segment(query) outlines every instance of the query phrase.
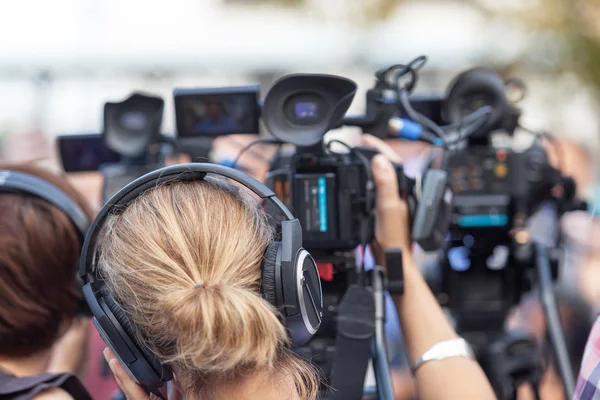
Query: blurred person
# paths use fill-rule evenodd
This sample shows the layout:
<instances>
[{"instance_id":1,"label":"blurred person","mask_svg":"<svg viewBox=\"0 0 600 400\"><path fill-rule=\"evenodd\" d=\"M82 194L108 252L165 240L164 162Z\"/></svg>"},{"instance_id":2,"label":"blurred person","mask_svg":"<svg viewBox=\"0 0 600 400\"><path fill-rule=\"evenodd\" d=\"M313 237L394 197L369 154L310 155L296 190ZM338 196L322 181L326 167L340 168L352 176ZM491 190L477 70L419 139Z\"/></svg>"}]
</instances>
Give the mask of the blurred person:
<instances>
[{"instance_id":1,"label":"blurred person","mask_svg":"<svg viewBox=\"0 0 600 400\"><path fill-rule=\"evenodd\" d=\"M260 135L250 134L235 134L222 136L215 138L210 158L213 162L224 165L229 166L239 157L236 168L264 183L272 161L278 150L278 146L272 144L258 143L254 145L247 150L240 156L240 152L254 141L261 139Z\"/></svg>"},{"instance_id":2,"label":"blurred person","mask_svg":"<svg viewBox=\"0 0 600 400\"><path fill-rule=\"evenodd\" d=\"M33 130L29 131L20 131L9 134L2 139L2 157L5 163L17 163L26 162L34 160L52 160L53 152L52 142L46 134L39 130Z\"/></svg>"},{"instance_id":3,"label":"blurred person","mask_svg":"<svg viewBox=\"0 0 600 400\"><path fill-rule=\"evenodd\" d=\"M204 114L194 125L194 131L201 132L213 133L234 131L240 129L240 125L230 116L223 102L219 101L210 100L205 102L205 109Z\"/></svg>"},{"instance_id":4,"label":"blurred person","mask_svg":"<svg viewBox=\"0 0 600 400\"><path fill-rule=\"evenodd\" d=\"M536 290L525 295L518 307L511 314L507 322L507 330L517 329L523 331L532 336L541 347L545 359L544 374L540 383L539 390L541 400L565 400L562 381L554 363L552 350L548 340L545 316L539 301L539 294ZM590 303L579 293L571 288L557 285L555 292L561 320L571 364L576 374L584 354L587 338L595 320L595 313ZM534 398L531 388L526 384L518 389L518 400L533 400Z\"/></svg>"},{"instance_id":5,"label":"blurred person","mask_svg":"<svg viewBox=\"0 0 600 400\"><path fill-rule=\"evenodd\" d=\"M160 185L143 193L118 215L111 216L105 228L101 258L98 266L108 288L132 323L137 336L147 348L174 371L173 397L208 398L283 399L316 399L318 386L317 375L286 348L287 335L278 313L260 294L262 254L272 239L272 232L262 211L240 191L224 180L209 181L175 182ZM398 195L397 179L391 163L383 155L373 159L373 172L377 189L375 254L382 265L382 249L403 248L403 264L406 292L394 299L403 328L408 356L412 366L427 352L431 353L441 344L453 346L460 341L419 272L411 255L407 205ZM417 388L422 399L494 399L494 394L482 370L469 353L457 350L437 361L420 362L416 367ZM107 350L105 354L118 382L129 400L149 399L143 389L135 384L113 354Z\"/></svg>"},{"instance_id":6,"label":"blurred person","mask_svg":"<svg viewBox=\"0 0 600 400\"><path fill-rule=\"evenodd\" d=\"M55 206L39 198L22 194L0 193L0 314L0 398L5 399L52 399L91 398L74 375L84 376L86 372L90 319L77 317L77 308L81 295L75 284L75 267L82 245L80 235L70 218ZM4 166L0 169L24 173L46 181L71 198L91 220L91 213L84 199L63 177L53 174L33 165Z\"/></svg>"}]
</instances>

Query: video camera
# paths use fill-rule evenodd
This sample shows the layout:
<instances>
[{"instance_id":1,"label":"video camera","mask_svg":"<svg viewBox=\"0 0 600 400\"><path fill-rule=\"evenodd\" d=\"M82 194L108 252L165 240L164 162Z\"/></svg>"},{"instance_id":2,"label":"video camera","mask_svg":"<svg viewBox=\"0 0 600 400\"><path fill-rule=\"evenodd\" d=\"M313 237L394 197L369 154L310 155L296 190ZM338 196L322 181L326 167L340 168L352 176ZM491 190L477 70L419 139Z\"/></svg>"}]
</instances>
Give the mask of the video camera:
<instances>
[{"instance_id":1,"label":"video camera","mask_svg":"<svg viewBox=\"0 0 600 400\"><path fill-rule=\"evenodd\" d=\"M264 124L272 135L282 143L295 145L295 153L281 154L272 163L273 167L268 175L268 183L300 219L303 229L304 247L315 253L331 254L336 251L348 251L371 242L374 237L374 223L373 216L375 192L371 171L370 161L378 153L377 149L365 147L349 147L338 140L325 144L324 137L327 132L343 123L344 116L351 104L357 88L354 82L345 78L328 75L295 74L287 76L276 82L265 98L262 111ZM395 165L401 195L407 198L412 215L419 215L414 180L405 176L403 165ZM440 220L437 216L444 215L443 193L444 189L442 184L434 204L428 203L433 213L431 221ZM348 149L347 153L332 152L330 144L334 142L339 143ZM430 225L427 234L445 229L442 222L441 227Z\"/></svg>"},{"instance_id":2,"label":"video camera","mask_svg":"<svg viewBox=\"0 0 600 400\"><path fill-rule=\"evenodd\" d=\"M500 399L515 399L518 383L531 382L536 390L542 375L541 361L536 344L529 337L513 332L505 332L504 325L508 312L519 303L521 296L537 283L560 373L568 395L572 392L573 378L565 348L551 282L557 278L560 251L559 234L555 235L555 247L549 248L533 241L527 226L530 217L544 205L552 207L557 221L564 212L585 209L585 204L575 199L575 184L571 178L562 176L559 170L551 165L542 140L553 140L548 134L536 134L532 145L524 152L494 145L492 135L497 133L512 136L519 125L521 112L507 94L515 87L524 93L524 86L515 79L505 81L494 71L482 68L475 68L464 72L454 79L445 97L422 104L410 95L416 84L419 69L426 58L421 57L406 65L398 65L379 72L376 87L367 93L367 118L357 121L382 137L397 136L411 140L426 140L443 151L433 150L430 165L447 172L453 195L449 235L443 247L441 262L441 287L437 297L441 304L449 308L456 322L457 331L471 342ZM384 124L376 118L382 115L388 117L388 124ZM425 116L416 109L430 111Z\"/></svg>"},{"instance_id":3,"label":"video camera","mask_svg":"<svg viewBox=\"0 0 600 400\"><path fill-rule=\"evenodd\" d=\"M264 99L262 113L263 123L279 144L294 145L294 151L280 151L272 162L267 178L267 183L298 217L302 223L304 247L310 251L319 265L324 295L324 311L322 327L306 346L295 350L319 366L341 396L356 395L343 381L357 379L361 391L372 343L370 339L352 345L353 350L349 353L339 331L347 329L341 322L351 313L357 325L359 320L375 318L375 311L359 316L353 293L362 292L362 298L367 304L375 298L383 308L383 284L380 278L381 271L376 271L367 278L364 266L357 268L354 250L362 245L363 250L374 238L375 189L369 161L378 153L377 149L365 147L350 147L337 139L326 143L324 137L328 131L345 123L345 115L352 102L358 86L350 79L329 75L296 74L286 76L276 81ZM407 199L414 224L421 226L423 240L440 241L446 236L451 199L445 173L441 170L437 180L431 175L426 186L427 201L418 202L416 181L404 175L403 165L394 165L398 179L399 194ZM390 384L385 384L387 363L384 334L382 329L373 337L377 350L373 356L379 362L376 371L380 393L389 393ZM331 146L335 142L348 150L344 153L333 151ZM350 354L351 360L342 360L340 354ZM366 350L367 359L362 359L360 348ZM388 276L389 281L395 281L398 277ZM364 289L365 282L370 289Z\"/></svg>"}]
</instances>

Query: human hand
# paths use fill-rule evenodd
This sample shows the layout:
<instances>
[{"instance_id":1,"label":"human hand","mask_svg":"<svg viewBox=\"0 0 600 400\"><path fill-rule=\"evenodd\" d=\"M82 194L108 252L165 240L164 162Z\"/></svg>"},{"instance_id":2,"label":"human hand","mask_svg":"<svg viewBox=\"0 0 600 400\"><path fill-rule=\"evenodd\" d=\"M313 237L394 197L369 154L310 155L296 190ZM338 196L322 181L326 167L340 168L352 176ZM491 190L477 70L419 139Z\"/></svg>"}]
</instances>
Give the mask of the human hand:
<instances>
[{"instance_id":1,"label":"human hand","mask_svg":"<svg viewBox=\"0 0 600 400\"><path fill-rule=\"evenodd\" d=\"M382 140L366 133L361 139L363 145L376 148L380 154L373 158L372 163L373 176L376 188L375 229L376 243L375 248L379 253L388 248L401 248L409 252L411 245L411 241L409 229L409 211L406 201L400 197L399 193L397 176L394 168L390 161L401 164L402 159L391 146Z\"/></svg>"},{"instance_id":2,"label":"human hand","mask_svg":"<svg viewBox=\"0 0 600 400\"><path fill-rule=\"evenodd\" d=\"M128 400L148 400L156 398L154 394L148 395L143 388L136 383L129 375L114 354L109 348L105 348L103 352L105 358L113 374L118 385L125 395ZM178 389L175 384L171 384L171 389L169 394L167 394L167 385L165 384L161 390L162 397L169 400L183 400L183 394Z\"/></svg>"},{"instance_id":3,"label":"human hand","mask_svg":"<svg viewBox=\"0 0 600 400\"><path fill-rule=\"evenodd\" d=\"M409 214L408 206L405 200L400 197L397 179L396 172L391 162L382 154L377 154L372 161L372 170L376 188L375 221L375 239L380 251L391 248L401 248L404 252L409 252L411 248L411 242Z\"/></svg>"},{"instance_id":4,"label":"human hand","mask_svg":"<svg viewBox=\"0 0 600 400\"><path fill-rule=\"evenodd\" d=\"M47 368L47 372L52 373L71 373L76 375L81 379L85 377L87 373L89 356L89 346L91 327L91 318L75 318L66 332L53 346L50 362Z\"/></svg>"}]
</instances>

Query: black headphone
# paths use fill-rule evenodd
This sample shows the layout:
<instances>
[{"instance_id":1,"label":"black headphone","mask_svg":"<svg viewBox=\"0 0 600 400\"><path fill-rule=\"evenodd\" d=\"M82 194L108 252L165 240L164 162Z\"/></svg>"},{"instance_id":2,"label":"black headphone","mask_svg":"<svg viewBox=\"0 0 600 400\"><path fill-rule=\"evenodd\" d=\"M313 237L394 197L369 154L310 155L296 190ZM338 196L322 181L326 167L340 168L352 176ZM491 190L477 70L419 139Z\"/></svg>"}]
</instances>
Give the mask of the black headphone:
<instances>
[{"instance_id":1,"label":"black headphone","mask_svg":"<svg viewBox=\"0 0 600 400\"><path fill-rule=\"evenodd\" d=\"M82 244L89 226L89 221L88 217L81 207L68 195L60 189L48 182L35 176L26 173L9 170L0 170L0 193L8 193L40 198L62 211L69 218L76 230ZM84 299L82 298L78 305L78 313L81 314L91 316L91 312ZM74 269L77 273L78 259Z\"/></svg>"},{"instance_id":2,"label":"black headphone","mask_svg":"<svg viewBox=\"0 0 600 400\"><path fill-rule=\"evenodd\" d=\"M164 382L172 379L172 372L168 366L162 365L136 338L135 331L129 317L108 291L101 278L97 276L96 264L98 259L98 238L108 217L120 213L135 199L146 191L165 183L201 181L209 174L225 177L237 182L249 189L261 198L266 200L282 214L284 219L281 223L281 241L272 242L266 247L262 268L261 291L264 298L282 312L293 344L301 345L307 342L316 332L320 325L322 316L322 293L317 267L313 258L302 246L302 231L300 223L268 187L239 171L225 166L203 163L194 163L166 167L147 174L135 180L116 193L103 207L93 222L86 236L80 262L80 276L84 283L83 293L93 313L95 326L106 343L110 347L134 380L148 391L160 397L158 389Z\"/></svg>"}]
</instances>

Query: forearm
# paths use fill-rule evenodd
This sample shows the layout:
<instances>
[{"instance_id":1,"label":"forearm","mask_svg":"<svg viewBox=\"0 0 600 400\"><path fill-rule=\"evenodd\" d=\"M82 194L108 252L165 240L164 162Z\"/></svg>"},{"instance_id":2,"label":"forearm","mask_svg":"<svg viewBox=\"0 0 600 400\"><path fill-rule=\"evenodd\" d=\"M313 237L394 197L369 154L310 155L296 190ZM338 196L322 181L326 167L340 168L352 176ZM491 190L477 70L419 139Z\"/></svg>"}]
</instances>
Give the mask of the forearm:
<instances>
[{"instance_id":1,"label":"forearm","mask_svg":"<svg viewBox=\"0 0 600 400\"><path fill-rule=\"evenodd\" d=\"M403 260L405 287L404 295L393 298L399 315L409 359L411 365L436 343L458 337L416 266L408 251ZM417 386L420 398L424 400L436 400L455 399L465 400L474 399L478 400L495 399L493 391L484 373L476 361L459 357L455 357L444 360L427 362L416 371Z\"/></svg>"}]
</instances>

